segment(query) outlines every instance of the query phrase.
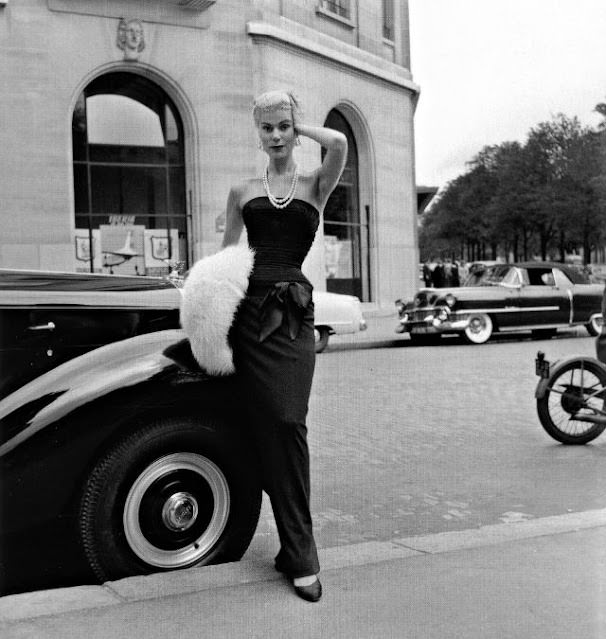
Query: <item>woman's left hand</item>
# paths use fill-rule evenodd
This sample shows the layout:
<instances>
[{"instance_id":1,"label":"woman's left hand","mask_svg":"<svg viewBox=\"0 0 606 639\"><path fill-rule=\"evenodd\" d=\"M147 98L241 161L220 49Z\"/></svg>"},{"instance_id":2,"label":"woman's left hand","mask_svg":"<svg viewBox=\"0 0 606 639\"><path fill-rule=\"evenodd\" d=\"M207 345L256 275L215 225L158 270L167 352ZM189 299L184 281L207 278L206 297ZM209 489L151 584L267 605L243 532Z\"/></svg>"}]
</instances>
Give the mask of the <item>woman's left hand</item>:
<instances>
[{"instance_id":1,"label":"woman's left hand","mask_svg":"<svg viewBox=\"0 0 606 639\"><path fill-rule=\"evenodd\" d=\"M290 100L291 106L293 126L296 135L299 135L301 133L299 127L303 124L302 119L302 114L300 105L293 93L289 92L288 95Z\"/></svg>"}]
</instances>

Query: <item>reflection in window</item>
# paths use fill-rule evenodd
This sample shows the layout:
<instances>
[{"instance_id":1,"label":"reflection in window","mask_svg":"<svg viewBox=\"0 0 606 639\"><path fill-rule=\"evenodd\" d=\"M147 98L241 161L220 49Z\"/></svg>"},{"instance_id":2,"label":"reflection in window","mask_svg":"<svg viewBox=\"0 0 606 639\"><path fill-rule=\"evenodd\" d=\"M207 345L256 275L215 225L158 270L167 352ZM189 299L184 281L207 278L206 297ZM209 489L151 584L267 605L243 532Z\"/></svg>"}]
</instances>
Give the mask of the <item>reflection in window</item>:
<instances>
[{"instance_id":1,"label":"reflection in window","mask_svg":"<svg viewBox=\"0 0 606 639\"><path fill-rule=\"evenodd\" d=\"M181 121L173 104L163 90L145 78L130 73L111 73L96 79L81 93L74 109L72 130L75 209L76 216L75 253L77 270L152 275L167 274L169 261L187 262L188 251L185 194L183 138Z\"/></svg>"},{"instance_id":2,"label":"reflection in window","mask_svg":"<svg viewBox=\"0 0 606 639\"><path fill-rule=\"evenodd\" d=\"M150 108L131 98L119 95L105 94L91 96L86 99L86 107L89 144L102 144L130 146L150 146L163 147L165 143L159 115Z\"/></svg>"}]
</instances>

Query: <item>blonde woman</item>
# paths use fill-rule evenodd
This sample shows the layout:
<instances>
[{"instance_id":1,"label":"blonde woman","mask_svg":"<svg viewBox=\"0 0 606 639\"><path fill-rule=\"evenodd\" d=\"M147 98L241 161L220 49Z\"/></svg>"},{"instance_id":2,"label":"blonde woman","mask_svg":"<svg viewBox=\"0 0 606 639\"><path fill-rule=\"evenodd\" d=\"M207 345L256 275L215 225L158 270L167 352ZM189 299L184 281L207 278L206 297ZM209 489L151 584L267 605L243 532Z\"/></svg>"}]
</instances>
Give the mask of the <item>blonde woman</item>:
<instances>
[{"instance_id":1,"label":"blonde woman","mask_svg":"<svg viewBox=\"0 0 606 639\"><path fill-rule=\"evenodd\" d=\"M297 595L308 601L318 601L323 593L318 575L320 568L313 533L309 502L310 488L306 419L315 361L315 348L312 286L301 271L301 265L311 246L319 224L321 213L343 170L347 154L347 139L339 131L303 124L299 106L291 93L272 91L255 98L253 116L259 139L259 146L269 157L262 175L253 177L233 186L228 197L224 247L238 243L243 227L247 230L249 244L256 254L246 297L240 306L230 335L235 367L261 466L264 489L270 497L280 539L280 549L274 566L292 581ZM326 151L322 165L310 172L300 172L293 153L301 136L307 137L324 147Z\"/></svg>"}]
</instances>

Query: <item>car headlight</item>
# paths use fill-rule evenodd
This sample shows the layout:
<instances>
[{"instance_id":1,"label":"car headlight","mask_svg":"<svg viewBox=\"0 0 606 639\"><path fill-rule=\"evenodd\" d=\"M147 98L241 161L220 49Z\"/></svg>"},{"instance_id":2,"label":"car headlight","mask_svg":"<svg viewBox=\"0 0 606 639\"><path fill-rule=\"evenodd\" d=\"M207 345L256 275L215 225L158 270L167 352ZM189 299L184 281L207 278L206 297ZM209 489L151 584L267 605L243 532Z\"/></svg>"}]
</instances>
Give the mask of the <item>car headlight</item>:
<instances>
[{"instance_id":1,"label":"car headlight","mask_svg":"<svg viewBox=\"0 0 606 639\"><path fill-rule=\"evenodd\" d=\"M455 296L451 294L447 294L444 299L448 307L451 308L455 305L456 301L457 301Z\"/></svg>"}]
</instances>

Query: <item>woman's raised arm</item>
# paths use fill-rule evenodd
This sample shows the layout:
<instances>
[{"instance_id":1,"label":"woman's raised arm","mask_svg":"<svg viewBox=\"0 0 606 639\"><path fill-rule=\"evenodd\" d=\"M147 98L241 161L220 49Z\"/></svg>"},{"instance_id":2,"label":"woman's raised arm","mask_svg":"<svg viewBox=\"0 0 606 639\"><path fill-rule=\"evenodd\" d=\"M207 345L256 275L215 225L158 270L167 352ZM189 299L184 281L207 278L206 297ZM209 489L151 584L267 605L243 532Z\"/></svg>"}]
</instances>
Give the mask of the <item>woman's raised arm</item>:
<instances>
[{"instance_id":1,"label":"woman's raised arm","mask_svg":"<svg viewBox=\"0 0 606 639\"><path fill-rule=\"evenodd\" d=\"M317 127L296 123L295 126L296 132L317 142L327 150L322 164L316 172L318 178L317 189L318 199L323 207L338 182L346 163L348 146L346 136L338 131L324 127Z\"/></svg>"}]
</instances>

